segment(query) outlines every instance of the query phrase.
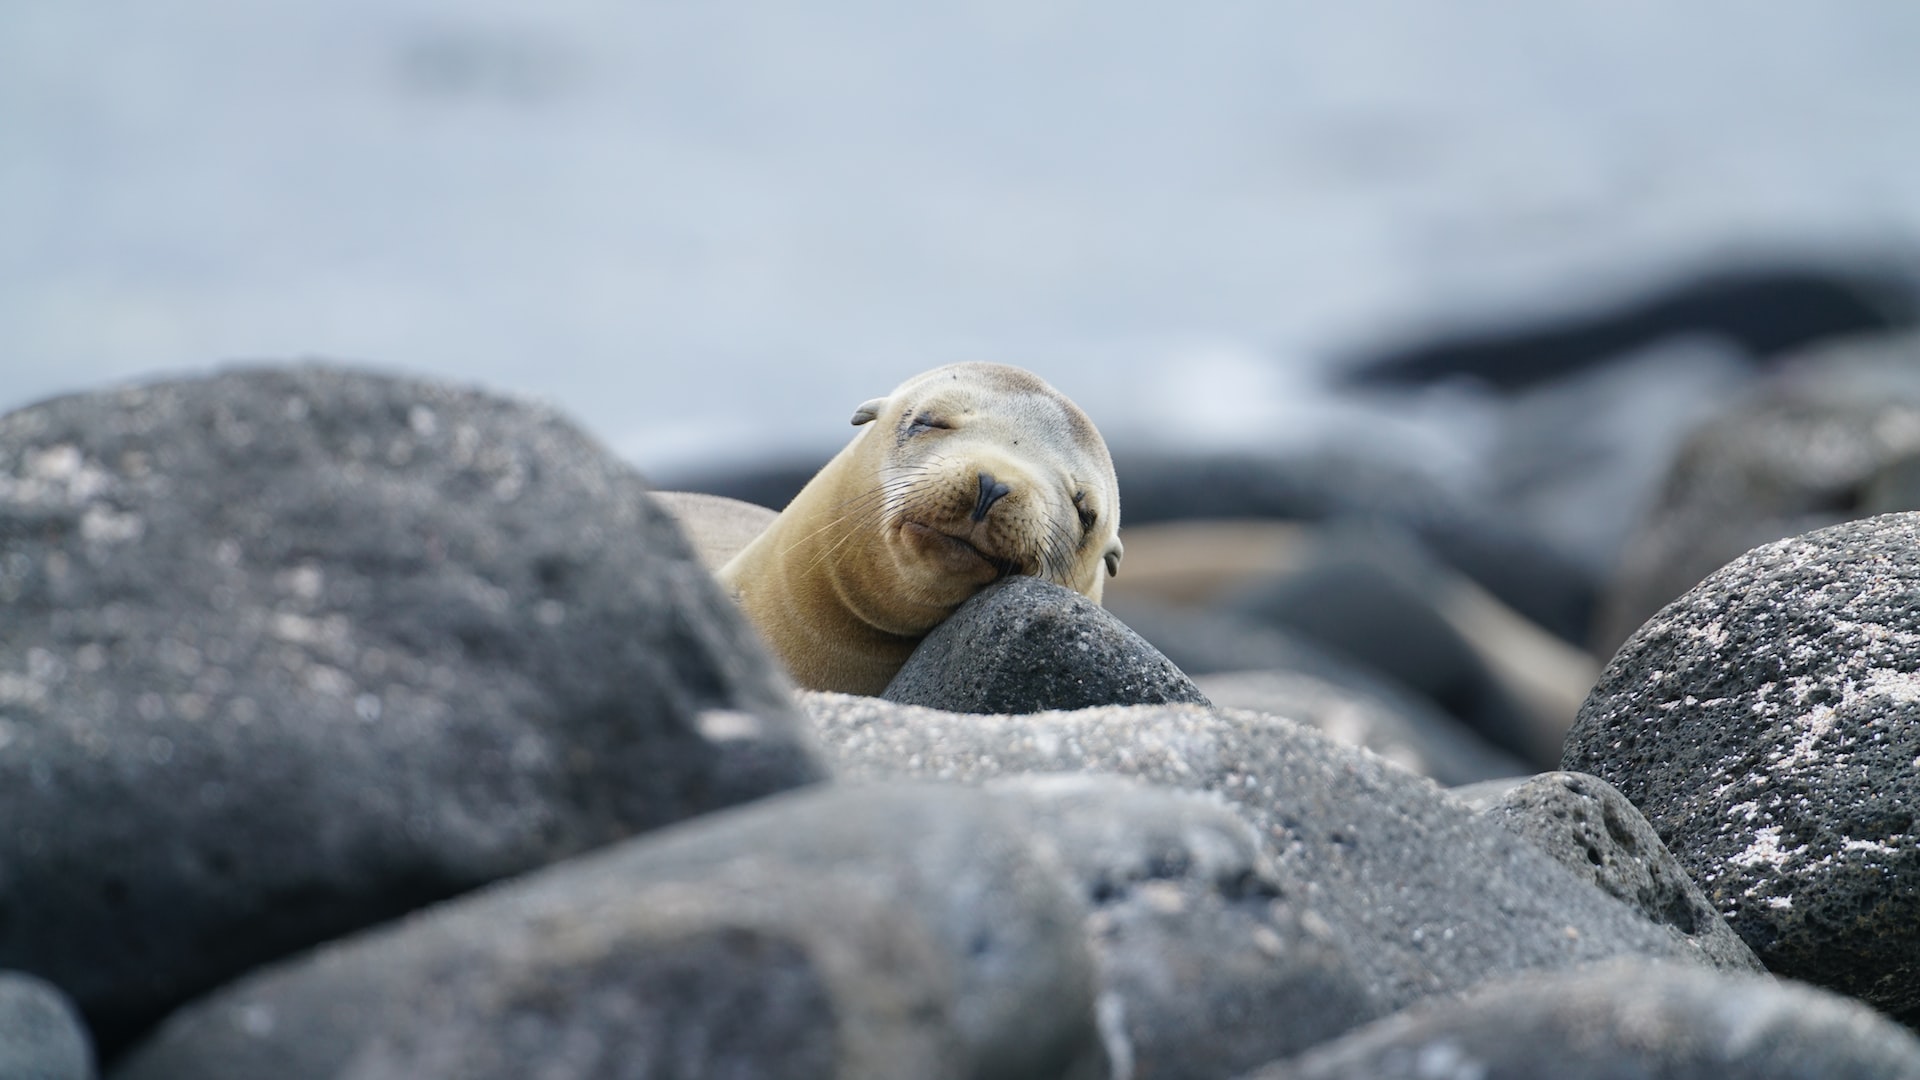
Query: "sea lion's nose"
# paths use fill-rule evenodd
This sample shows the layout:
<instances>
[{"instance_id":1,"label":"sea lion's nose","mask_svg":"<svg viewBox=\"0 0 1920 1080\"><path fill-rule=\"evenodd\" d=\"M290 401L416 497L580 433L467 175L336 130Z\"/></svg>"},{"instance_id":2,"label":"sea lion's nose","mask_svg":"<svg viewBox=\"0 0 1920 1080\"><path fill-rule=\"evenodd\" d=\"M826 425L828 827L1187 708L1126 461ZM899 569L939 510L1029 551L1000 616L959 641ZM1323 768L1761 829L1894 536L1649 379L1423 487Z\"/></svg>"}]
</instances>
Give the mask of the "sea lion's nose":
<instances>
[{"instance_id":1,"label":"sea lion's nose","mask_svg":"<svg viewBox=\"0 0 1920 1080\"><path fill-rule=\"evenodd\" d=\"M978 474L978 497L971 519L976 522L983 521L993 505L1011 492L1011 488L1004 483L998 481L989 473L983 471Z\"/></svg>"}]
</instances>

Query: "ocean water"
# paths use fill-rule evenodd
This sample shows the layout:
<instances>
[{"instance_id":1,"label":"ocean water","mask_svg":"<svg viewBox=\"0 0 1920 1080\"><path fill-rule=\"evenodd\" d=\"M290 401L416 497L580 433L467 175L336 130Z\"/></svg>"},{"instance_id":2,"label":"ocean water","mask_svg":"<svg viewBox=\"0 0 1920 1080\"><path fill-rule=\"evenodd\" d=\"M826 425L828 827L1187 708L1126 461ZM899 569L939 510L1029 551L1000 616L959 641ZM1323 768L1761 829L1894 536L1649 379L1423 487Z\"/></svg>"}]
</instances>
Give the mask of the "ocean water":
<instances>
[{"instance_id":1,"label":"ocean water","mask_svg":"<svg viewBox=\"0 0 1920 1080\"><path fill-rule=\"evenodd\" d=\"M1624 290L1677 266L1751 249L1835 250L1920 236L1920 7L1909 0L1501 0L1114 4L986 0L935 6L853 1L351 0L267 5L245 0L0 0L0 410L72 390L262 359L325 357L533 395L565 409L620 453L654 473L838 445L854 405L924 368L957 359L996 359L1034 368L1079 402L1116 442L1279 447L1362 425L1439 463L1483 452L1486 400L1456 388L1381 407L1326 393L1327 366L1356 345Z\"/></svg>"}]
</instances>

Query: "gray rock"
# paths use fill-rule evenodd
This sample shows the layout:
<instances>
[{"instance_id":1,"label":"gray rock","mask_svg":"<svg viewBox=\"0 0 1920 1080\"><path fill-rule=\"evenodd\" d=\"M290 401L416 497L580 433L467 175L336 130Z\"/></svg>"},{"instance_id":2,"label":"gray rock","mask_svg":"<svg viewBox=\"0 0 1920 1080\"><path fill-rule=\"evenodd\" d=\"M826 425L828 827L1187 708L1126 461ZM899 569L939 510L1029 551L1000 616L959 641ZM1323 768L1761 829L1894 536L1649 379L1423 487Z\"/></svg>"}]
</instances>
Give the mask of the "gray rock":
<instances>
[{"instance_id":1,"label":"gray rock","mask_svg":"<svg viewBox=\"0 0 1920 1080\"><path fill-rule=\"evenodd\" d=\"M1688 946L1700 950L1713 966L1731 970L1765 971L1757 958L1708 901L1642 815L1615 787L1593 775L1553 771L1511 785L1497 781L1484 799L1473 787L1449 793L1482 811L1486 817L1540 847L1567 868L1636 909Z\"/></svg>"},{"instance_id":2,"label":"gray rock","mask_svg":"<svg viewBox=\"0 0 1920 1080\"><path fill-rule=\"evenodd\" d=\"M1082 910L1056 860L1032 842L1026 821L1004 800L978 790L937 785L823 785L627 841L342 941L226 988L171 1018L121 1067L116 1080L476 1078L642 1076L1090 1079L1104 1073Z\"/></svg>"},{"instance_id":3,"label":"gray rock","mask_svg":"<svg viewBox=\"0 0 1920 1080\"><path fill-rule=\"evenodd\" d=\"M1529 975L1482 988L1463 998L1417 1008L1360 1029L1289 1062L1251 1073L1243 1080L1432 1080L1436 1078L1608 1080L1909 1080L1920 1075L1920 1038L1860 1003L1810 987L1760 976L1618 961L1587 970Z\"/></svg>"},{"instance_id":4,"label":"gray rock","mask_svg":"<svg viewBox=\"0 0 1920 1080\"><path fill-rule=\"evenodd\" d=\"M1528 773L1526 764L1491 746L1463 726L1431 708L1402 711L1384 697L1335 684L1316 675L1296 671L1268 670L1199 675L1193 680L1203 693L1217 706L1277 714L1312 727L1337 742L1368 749L1401 766L1444 785L1454 785Z\"/></svg>"},{"instance_id":5,"label":"gray rock","mask_svg":"<svg viewBox=\"0 0 1920 1080\"><path fill-rule=\"evenodd\" d=\"M0 418L0 821L0 963L43 975L75 997L107 1052L180 1001L276 956L632 833L820 777L773 666L632 471L551 411L462 389L303 365L56 399Z\"/></svg>"},{"instance_id":6,"label":"gray rock","mask_svg":"<svg viewBox=\"0 0 1920 1080\"><path fill-rule=\"evenodd\" d=\"M1616 654L1584 707L1568 742L1564 768L1601 775L1639 807L1674 854L1771 971L1856 995L1895 1014L1920 1007L1920 660L1920 617L1913 582L1920 577L1920 514L1903 512L1844 524L1758 548L1731 563L1651 619Z\"/></svg>"},{"instance_id":7,"label":"gray rock","mask_svg":"<svg viewBox=\"0 0 1920 1080\"><path fill-rule=\"evenodd\" d=\"M1111 777L1067 774L991 781L987 790L1024 804L1035 837L1048 844L1073 876L1089 909L1089 944L1095 965L1101 1027L1114 1075L1183 1080L1222 1078L1317 1044L1381 1013L1328 924L1288 902L1258 837L1243 819L1216 796L1173 790Z\"/></svg>"},{"instance_id":8,"label":"gray rock","mask_svg":"<svg viewBox=\"0 0 1920 1080\"><path fill-rule=\"evenodd\" d=\"M1575 559L1587 575L1589 604L1582 622L1564 639L1585 649L1590 642L1600 585L1611 579L1641 510L1651 504L1680 446L1700 424L1758 381L1751 359L1730 342L1710 335L1685 334L1614 352L1604 363L1502 397L1499 407L1475 424L1482 475L1474 486L1490 504L1482 512L1491 519L1524 523Z\"/></svg>"},{"instance_id":9,"label":"gray rock","mask_svg":"<svg viewBox=\"0 0 1920 1080\"><path fill-rule=\"evenodd\" d=\"M891 701L970 713L1023 713L1094 706L1178 702L1206 703L1203 695L1173 663L1097 604L1072 590L1033 577L1004 578L968 600L924 639L881 696Z\"/></svg>"},{"instance_id":10,"label":"gray rock","mask_svg":"<svg viewBox=\"0 0 1920 1080\"><path fill-rule=\"evenodd\" d=\"M1212 791L1239 809L1270 849L1285 898L1328 925L1352 958L1370 995L1390 1009L1433 994L1453 993L1498 974L1533 968L1561 967L1624 953L1698 961L1699 951L1684 947L1623 904L1573 876L1552 858L1445 796L1432 782L1279 717L1193 706L1132 706L1021 716L951 714L855 696L803 692L799 697L835 767L848 777L914 776L973 781L1020 773L1075 771L1129 775L1167 786Z\"/></svg>"},{"instance_id":11,"label":"gray rock","mask_svg":"<svg viewBox=\"0 0 1920 1080\"><path fill-rule=\"evenodd\" d=\"M91 1042L73 1005L57 988L35 977L18 972L0 971L0 1076L10 1080L91 1080L95 1075Z\"/></svg>"},{"instance_id":12,"label":"gray rock","mask_svg":"<svg viewBox=\"0 0 1920 1080\"><path fill-rule=\"evenodd\" d=\"M1732 402L1688 436L1671 463L1658 497L1626 542L1613 578L1602 594L1590 643L1595 656L1608 657L1648 618L1729 561L1761 544L1874 513L1920 508L1920 492L1909 480L1920 450L1920 338L1905 336L1837 345L1803 357Z\"/></svg>"}]
</instances>

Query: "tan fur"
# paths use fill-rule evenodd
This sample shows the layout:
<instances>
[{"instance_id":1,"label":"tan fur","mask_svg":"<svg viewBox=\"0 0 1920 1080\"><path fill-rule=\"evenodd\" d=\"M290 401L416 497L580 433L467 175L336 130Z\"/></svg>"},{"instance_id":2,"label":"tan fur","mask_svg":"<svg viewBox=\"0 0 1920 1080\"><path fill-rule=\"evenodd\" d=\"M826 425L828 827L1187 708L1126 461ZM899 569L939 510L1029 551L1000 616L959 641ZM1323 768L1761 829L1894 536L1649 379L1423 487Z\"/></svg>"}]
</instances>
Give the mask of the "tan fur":
<instances>
[{"instance_id":1,"label":"tan fur","mask_svg":"<svg viewBox=\"0 0 1920 1080\"><path fill-rule=\"evenodd\" d=\"M1001 364L968 363L939 368L910 379L886 397L862 404L853 418L864 429L810 481L768 528L717 571L718 576L802 687L872 695L880 693L925 634L986 585L1011 572L1041 577L1100 600L1105 575L1118 568L1118 491L1109 454L1095 427L1075 405L1033 374ZM983 472L1009 490L976 518Z\"/></svg>"}]
</instances>

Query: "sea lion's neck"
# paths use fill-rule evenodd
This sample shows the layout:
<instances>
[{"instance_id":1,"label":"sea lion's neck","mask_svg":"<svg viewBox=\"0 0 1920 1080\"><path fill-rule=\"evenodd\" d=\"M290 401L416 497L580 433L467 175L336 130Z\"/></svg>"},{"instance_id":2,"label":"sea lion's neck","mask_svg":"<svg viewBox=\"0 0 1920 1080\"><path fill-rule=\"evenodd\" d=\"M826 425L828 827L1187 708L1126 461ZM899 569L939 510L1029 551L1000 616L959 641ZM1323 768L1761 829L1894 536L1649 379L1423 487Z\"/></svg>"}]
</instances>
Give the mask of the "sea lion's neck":
<instances>
[{"instance_id":1,"label":"sea lion's neck","mask_svg":"<svg viewBox=\"0 0 1920 1080\"><path fill-rule=\"evenodd\" d=\"M871 543L882 508L869 496L847 495L821 479L834 473L830 467L801 490L774 523L716 573L796 681L803 687L878 695L926 633L897 634L855 608L852 598L860 593L840 580L843 559L866 554L859 546ZM832 669L813 670L821 657L833 657ZM792 574L793 567L810 567L810 573Z\"/></svg>"}]
</instances>

